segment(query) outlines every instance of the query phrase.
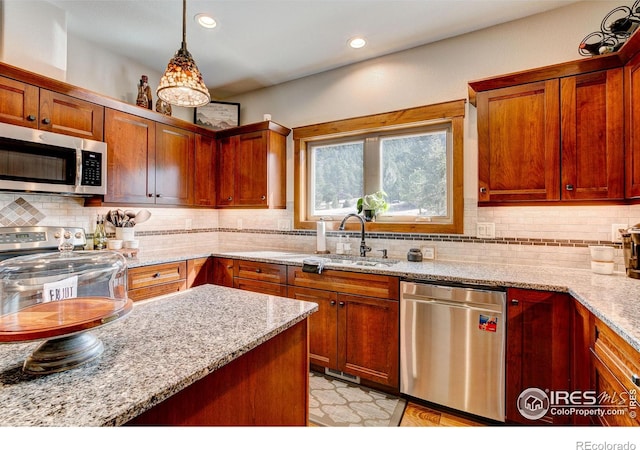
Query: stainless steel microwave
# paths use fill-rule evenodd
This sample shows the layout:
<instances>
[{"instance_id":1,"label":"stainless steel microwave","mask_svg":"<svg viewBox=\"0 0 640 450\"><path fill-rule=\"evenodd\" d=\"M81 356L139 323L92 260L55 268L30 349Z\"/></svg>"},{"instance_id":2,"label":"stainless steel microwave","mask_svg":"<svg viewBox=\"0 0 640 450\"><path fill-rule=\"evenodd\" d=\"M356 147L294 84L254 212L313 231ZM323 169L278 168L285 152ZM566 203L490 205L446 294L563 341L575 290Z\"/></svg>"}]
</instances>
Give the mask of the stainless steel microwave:
<instances>
[{"instance_id":1,"label":"stainless steel microwave","mask_svg":"<svg viewBox=\"0 0 640 450\"><path fill-rule=\"evenodd\" d=\"M0 189L3 190L81 195L106 195L107 169L107 143L13 125L0 123Z\"/></svg>"}]
</instances>

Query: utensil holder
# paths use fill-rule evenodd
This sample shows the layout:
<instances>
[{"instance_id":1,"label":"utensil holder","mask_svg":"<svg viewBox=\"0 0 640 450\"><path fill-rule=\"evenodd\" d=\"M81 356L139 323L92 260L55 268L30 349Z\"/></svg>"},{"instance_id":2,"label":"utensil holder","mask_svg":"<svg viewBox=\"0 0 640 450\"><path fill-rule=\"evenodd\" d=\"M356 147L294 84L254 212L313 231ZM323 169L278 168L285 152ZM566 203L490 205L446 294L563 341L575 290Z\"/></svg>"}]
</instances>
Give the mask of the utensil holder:
<instances>
[{"instance_id":1,"label":"utensil holder","mask_svg":"<svg viewBox=\"0 0 640 450\"><path fill-rule=\"evenodd\" d=\"M116 239L124 241L131 241L135 239L134 234L135 236L134 229L135 228L127 227L117 227L115 228L116 232Z\"/></svg>"}]
</instances>

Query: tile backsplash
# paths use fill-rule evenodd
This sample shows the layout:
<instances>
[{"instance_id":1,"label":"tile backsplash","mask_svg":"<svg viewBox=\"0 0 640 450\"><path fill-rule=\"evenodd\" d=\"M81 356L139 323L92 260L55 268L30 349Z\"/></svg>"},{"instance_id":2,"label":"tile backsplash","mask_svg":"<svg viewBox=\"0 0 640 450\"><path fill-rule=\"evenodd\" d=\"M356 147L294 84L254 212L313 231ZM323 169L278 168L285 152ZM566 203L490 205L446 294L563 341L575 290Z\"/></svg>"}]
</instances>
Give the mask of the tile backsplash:
<instances>
[{"instance_id":1,"label":"tile backsplash","mask_svg":"<svg viewBox=\"0 0 640 450\"><path fill-rule=\"evenodd\" d=\"M611 224L625 224L630 226L640 222L640 205L565 206L531 207L477 207L476 199L466 199L465 204L465 230L463 235L448 235L377 233L367 234L367 242L374 250L386 248L391 258L405 258L409 247L435 247L436 259L584 268L590 267L588 244L611 244ZM196 242L212 248L217 245L248 250L271 249L311 252L315 250L315 230L292 230L292 204L285 210L230 210L148 207L152 214L148 221L135 227L136 238L141 240L141 247L149 251L189 248ZM83 198L19 193L0 193L0 226L34 225L83 227L89 235L93 233L96 216L119 206L84 207ZM480 222L495 224L495 239L480 239L476 237L476 224ZM625 271L620 245L616 244L615 271ZM337 239L336 233L330 229L327 234L327 248L333 253ZM355 232L351 237L356 250L359 238ZM120 208L138 211L143 207L131 208L124 205ZM114 233L114 229L108 225L107 232Z\"/></svg>"}]
</instances>

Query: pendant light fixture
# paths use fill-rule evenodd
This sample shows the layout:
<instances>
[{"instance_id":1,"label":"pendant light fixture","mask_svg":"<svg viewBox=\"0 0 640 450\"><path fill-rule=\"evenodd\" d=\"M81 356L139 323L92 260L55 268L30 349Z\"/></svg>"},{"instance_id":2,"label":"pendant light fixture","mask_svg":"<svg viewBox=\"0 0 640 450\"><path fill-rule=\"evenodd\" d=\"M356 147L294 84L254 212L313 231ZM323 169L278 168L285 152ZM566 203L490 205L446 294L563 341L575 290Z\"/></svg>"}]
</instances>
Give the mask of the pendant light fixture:
<instances>
[{"instance_id":1,"label":"pendant light fixture","mask_svg":"<svg viewBox=\"0 0 640 450\"><path fill-rule=\"evenodd\" d=\"M203 81L202 76L192 56L187 50L186 37L186 0L183 0L183 31L181 48L176 52L174 56L169 62L165 72L156 91L159 98L172 105L187 107L198 107L208 104L211 100L209 92Z\"/></svg>"}]
</instances>

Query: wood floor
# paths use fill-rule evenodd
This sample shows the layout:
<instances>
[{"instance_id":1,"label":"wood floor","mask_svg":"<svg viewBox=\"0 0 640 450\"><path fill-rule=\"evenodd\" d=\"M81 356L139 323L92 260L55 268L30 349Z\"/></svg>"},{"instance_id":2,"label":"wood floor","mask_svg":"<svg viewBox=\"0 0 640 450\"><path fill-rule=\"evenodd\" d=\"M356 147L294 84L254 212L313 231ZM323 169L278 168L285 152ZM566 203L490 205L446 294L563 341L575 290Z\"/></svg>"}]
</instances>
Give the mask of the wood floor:
<instances>
[{"instance_id":1,"label":"wood floor","mask_svg":"<svg viewBox=\"0 0 640 450\"><path fill-rule=\"evenodd\" d=\"M452 413L429 408L412 402L408 402L401 421L400 426L403 427L461 427L485 426L486 424L463 416Z\"/></svg>"}]
</instances>

